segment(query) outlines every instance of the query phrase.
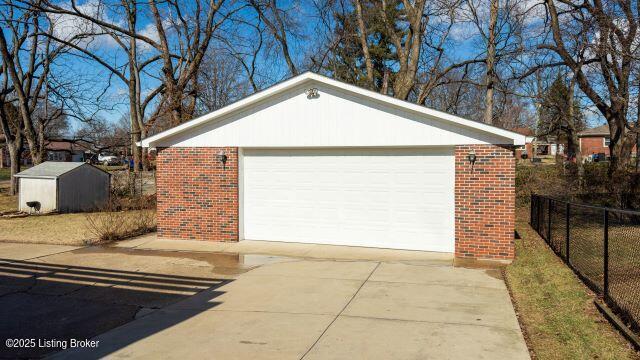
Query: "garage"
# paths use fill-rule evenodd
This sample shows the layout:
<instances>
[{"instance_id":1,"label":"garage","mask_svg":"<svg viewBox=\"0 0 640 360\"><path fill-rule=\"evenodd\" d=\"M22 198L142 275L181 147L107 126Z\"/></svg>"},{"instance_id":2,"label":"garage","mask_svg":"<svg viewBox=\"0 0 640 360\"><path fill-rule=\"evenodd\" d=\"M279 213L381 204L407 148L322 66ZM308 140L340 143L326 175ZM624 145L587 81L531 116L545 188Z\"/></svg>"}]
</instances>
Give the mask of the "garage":
<instances>
[{"instance_id":1,"label":"garage","mask_svg":"<svg viewBox=\"0 0 640 360\"><path fill-rule=\"evenodd\" d=\"M524 144L525 137L512 131L455 116L308 72L289 79L227 106L142 140L140 145L157 149L157 211L158 237L173 240L236 241L270 241L446 252L465 258L511 259L514 255L515 167L514 147Z\"/></svg>"},{"instance_id":2,"label":"garage","mask_svg":"<svg viewBox=\"0 0 640 360\"><path fill-rule=\"evenodd\" d=\"M282 241L450 252L454 251L454 161L452 148L419 149L394 149L390 150L370 149L292 150L244 150L243 155L243 222L245 239Z\"/></svg>"}]
</instances>

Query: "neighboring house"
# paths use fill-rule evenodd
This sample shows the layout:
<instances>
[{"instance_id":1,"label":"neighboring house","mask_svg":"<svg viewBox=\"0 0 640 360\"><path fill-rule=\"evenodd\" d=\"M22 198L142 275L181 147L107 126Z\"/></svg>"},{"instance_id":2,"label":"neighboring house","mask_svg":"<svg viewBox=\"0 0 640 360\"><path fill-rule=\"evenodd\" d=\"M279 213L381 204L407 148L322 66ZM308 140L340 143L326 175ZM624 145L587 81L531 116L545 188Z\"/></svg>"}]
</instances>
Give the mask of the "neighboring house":
<instances>
[{"instance_id":1,"label":"neighboring house","mask_svg":"<svg viewBox=\"0 0 640 360\"><path fill-rule=\"evenodd\" d=\"M18 207L20 211L28 212L35 210L42 212L73 212L93 210L105 205L110 195L110 174L89 164L78 162L58 162L48 161L23 171L15 175L19 180L19 186ZM33 208L27 204L32 202Z\"/></svg>"},{"instance_id":2,"label":"neighboring house","mask_svg":"<svg viewBox=\"0 0 640 360\"><path fill-rule=\"evenodd\" d=\"M142 146L157 148L157 215L158 237L220 241L259 240L451 252L459 257L501 259L514 258L515 162L513 147L525 145L525 136L496 127L464 119L307 72L209 114L140 141Z\"/></svg>"},{"instance_id":3,"label":"neighboring house","mask_svg":"<svg viewBox=\"0 0 640 360\"><path fill-rule=\"evenodd\" d=\"M51 141L46 144L47 157L47 161L70 162L83 162L89 159L91 152L89 148L85 144L67 141Z\"/></svg>"},{"instance_id":4,"label":"neighboring house","mask_svg":"<svg viewBox=\"0 0 640 360\"><path fill-rule=\"evenodd\" d=\"M584 130L578 134L580 150L581 154L585 160L591 160L597 155L599 160L603 157L607 159L610 157L610 151L609 147L610 141L610 133L608 124ZM632 153L634 157L636 153L636 145L633 146Z\"/></svg>"},{"instance_id":5,"label":"neighboring house","mask_svg":"<svg viewBox=\"0 0 640 360\"><path fill-rule=\"evenodd\" d=\"M608 124L584 130L578 134L580 151L582 156L586 159L595 155L603 156L609 159L610 153L609 145L610 143L610 133Z\"/></svg>"},{"instance_id":6,"label":"neighboring house","mask_svg":"<svg viewBox=\"0 0 640 360\"><path fill-rule=\"evenodd\" d=\"M524 127L520 128L515 128L510 131L512 131L525 136L525 144L515 148L515 153L516 159L521 159L525 158L531 160L537 157L554 156L557 154L564 154L564 144L558 144L556 137L548 135L546 136L536 136L534 130Z\"/></svg>"},{"instance_id":7,"label":"neighboring house","mask_svg":"<svg viewBox=\"0 0 640 360\"><path fill-rule=\"evenodd\" d=\"M6 144L4 135L0 134L0 168L6 167L10 167L10 159L9 150ZM31 164L31 158L29 153L27 144L23 142L22 152L20 162L22 166L27 166Z\"/></svg>"},{"instance_id":8,"label":"neighboring house","mask_svg":"<svg viewBox=\"0 0 640 360\"><path fill-rule=\"evenodd\" d=\"M516 159L522 159L524 154L526 159L530 159L533 153L533 149L532 145L535 140L535 133L532 129L525 127L518 127L520 128L515 128L510 131L512 131L525 136L525 144L515 147L515 153Z\"/></svg>"}]
</instances>

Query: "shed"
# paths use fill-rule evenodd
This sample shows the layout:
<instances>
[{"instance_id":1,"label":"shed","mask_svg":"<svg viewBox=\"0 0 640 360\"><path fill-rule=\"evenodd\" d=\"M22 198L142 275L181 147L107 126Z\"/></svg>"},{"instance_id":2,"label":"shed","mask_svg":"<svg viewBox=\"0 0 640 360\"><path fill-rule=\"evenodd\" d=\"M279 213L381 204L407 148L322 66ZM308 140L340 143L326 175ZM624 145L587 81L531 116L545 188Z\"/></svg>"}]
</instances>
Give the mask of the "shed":
<instances>
[{"instance_id":1,"label":"shed","mask_svg":"<svg viewBox=\"0 0 640 360\"><path fill-rule=\"evenodd\" d=\"M15 175L19 180L19 210L27 212L32 210L26 202L39 202L37 209L41 212L73 212L93 210L102 206L108 201L110 194L110 174L98 168L86 163L76 162L58 162L48 161L30 168Z\"/></svg>"},{"instance_id":2,"label":"shed","mask_svg":"<svg viewBox=\"0 0 640 360\"><path fill-rule=\"evenodd\" d=\"M509 259L514 257L515 163L513 148L525 144L525 136L508 130L469 120L380 94L309 72L285 81L218 110L142 140L140 145L157 149L157 178L158 234L160 238L223 241L257 240L450 252L459 257Z\"/></svg>"}]
</instances>

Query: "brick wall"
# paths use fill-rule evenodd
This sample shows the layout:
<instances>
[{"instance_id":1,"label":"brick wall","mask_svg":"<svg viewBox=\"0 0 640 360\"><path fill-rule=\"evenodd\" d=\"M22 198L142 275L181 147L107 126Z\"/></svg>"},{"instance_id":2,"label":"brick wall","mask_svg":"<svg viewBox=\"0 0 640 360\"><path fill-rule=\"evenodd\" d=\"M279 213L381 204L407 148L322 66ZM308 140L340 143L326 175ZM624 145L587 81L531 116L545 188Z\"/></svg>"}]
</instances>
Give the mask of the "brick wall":
<instances>
[{"instance_id":1,"label":"brick wall","mask_svg":"<svg viewBox=\"0 0 640 360\"><path fill-rule=\"evenodd\" d=\"M456 257L497 259L512 259L514 255L515 199L515 158L512 150L494 145L467 145L455 147L456 182L455 187L455 234L456 238L455 253ZM475 151L477 159L473 168L467 158L471 150Z\"/></svg>"},{"instance_id":2,"label":"brick wall","mask_svg":"<svg viewBox=\"0 0 640 360\"><path fill-rule=\"evenodd\" d=\"M582 156L588 156L593 154L604 153L609 157L610 151L609 146L604 146L604 137L583 137L579 139L580 143L580 149Z\"/></svg>"},{"instance_id":3,"label":"brick wall","mask_svg":"<svg viewBox=\"0 0 640 360\"><path fill-rule=\"evenodd\" d=\"M238 148L164 148L157 151L158 237L166 238L224 241L238 241ZM514 257L515 193L515 158L512 150L494 145L455 146L456 181L455 186L455 215L456 257L510 259ZM225 169L215 156L222 150L229 157ZM466 157L473 148L478 159L472 168Z\"/></svg>"},{"instance_id":4,"label":"brick wall","mask_svg":"<svg viewBox=\"0 0 640 360\"><path fill-rule=\"evenodd\" d=\"M166 238L223 241L238 241L238 148L158 148L157 161L157 203L158 237ZM221 150L229 157L225 167L215 157Z\"/></svg>"}]
</instances>

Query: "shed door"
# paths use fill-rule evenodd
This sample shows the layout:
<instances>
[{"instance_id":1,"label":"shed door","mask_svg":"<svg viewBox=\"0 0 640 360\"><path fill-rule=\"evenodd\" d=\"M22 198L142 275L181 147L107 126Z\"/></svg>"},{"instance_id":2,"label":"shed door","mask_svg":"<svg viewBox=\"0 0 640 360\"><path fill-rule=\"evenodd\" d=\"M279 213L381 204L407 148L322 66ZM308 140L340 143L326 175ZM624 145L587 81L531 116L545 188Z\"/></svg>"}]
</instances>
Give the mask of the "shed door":
<instances>
[{"instance_id":1,"label":"shed door","mask_svg":"<svg viewBox=\"0 0 640 360\"><path fill-rule=\"evenodd\" d=\"M244 150L243 167L243 226L245 239L374 247L449 252L454 252L454 157L452 148L435 148L431 149L384 149L280 150Z\"/></svg>"}]
</instances>

